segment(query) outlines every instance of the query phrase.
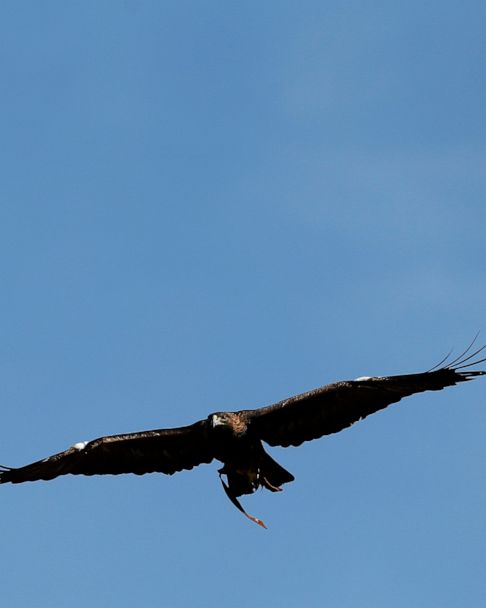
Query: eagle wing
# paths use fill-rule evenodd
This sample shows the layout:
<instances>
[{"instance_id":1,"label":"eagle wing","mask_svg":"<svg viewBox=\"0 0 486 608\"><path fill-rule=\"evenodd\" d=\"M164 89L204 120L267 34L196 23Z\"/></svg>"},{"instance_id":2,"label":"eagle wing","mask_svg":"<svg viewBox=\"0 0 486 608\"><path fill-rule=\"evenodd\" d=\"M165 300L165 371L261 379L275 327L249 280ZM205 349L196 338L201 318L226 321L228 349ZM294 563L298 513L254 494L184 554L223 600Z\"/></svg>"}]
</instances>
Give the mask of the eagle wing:
<instances>
[{"instance_id":1,"label":"eagle wing","mask_svg":"<svg viewBox=\"0 0 486 608\"><path fill-rule=\"evenodd\" d=\"M132 473L140 475L147 473L158 472L170 475L184 469L190 469L202 463L210 463L214 457L208 431L206 419L192 425L178 428L154 430L128 434L106 436L87 442L78 443L62 452L20 468L1 467L0 476L0 483L19 483L27 481L49 480L64 474L94 475Z\"/></svg>"},{"instance_id":2,"label":"eagle wing","mask_svg":"<svg viewBox=\"0 0 486 608\"><path fill-rule=\"evenodd\" d=\"M486 373L481 371L460 370L484 361L484 358L464 366L466 359L456 360L456 367L448 366L422 373L382 377L368 377L334 383L284 400L272 405L254 410L245 410L239 413L246 419L249 431L254 435L272 446L298 446L304 442L343 430L358 421L406 397L419 392L440 390Z\"/></svg>"}]
</instances>

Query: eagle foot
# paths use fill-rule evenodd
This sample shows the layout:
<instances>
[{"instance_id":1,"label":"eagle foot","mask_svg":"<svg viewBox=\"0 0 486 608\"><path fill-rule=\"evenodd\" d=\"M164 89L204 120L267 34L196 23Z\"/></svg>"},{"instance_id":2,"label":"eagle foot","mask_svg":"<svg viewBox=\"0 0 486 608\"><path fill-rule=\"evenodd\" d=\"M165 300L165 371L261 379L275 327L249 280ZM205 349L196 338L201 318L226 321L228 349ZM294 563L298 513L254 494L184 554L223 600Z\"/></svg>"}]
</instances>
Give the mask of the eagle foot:
<instances>
[{"instance_id":1,"label":"eagle foot","mask_svg":"<svg viewBox=\"0 0 486 608\"><path fill-rule=\"evenodd\" d=\"M231 491L229 487L222 478L220 470L220 480L223 486L224 490L226 494L229 499L237 509L241 512L249 519L263 528L267 530L267 527L261 519L257 518L246 512L236 497Z\"/></svg>"}]
</instances>

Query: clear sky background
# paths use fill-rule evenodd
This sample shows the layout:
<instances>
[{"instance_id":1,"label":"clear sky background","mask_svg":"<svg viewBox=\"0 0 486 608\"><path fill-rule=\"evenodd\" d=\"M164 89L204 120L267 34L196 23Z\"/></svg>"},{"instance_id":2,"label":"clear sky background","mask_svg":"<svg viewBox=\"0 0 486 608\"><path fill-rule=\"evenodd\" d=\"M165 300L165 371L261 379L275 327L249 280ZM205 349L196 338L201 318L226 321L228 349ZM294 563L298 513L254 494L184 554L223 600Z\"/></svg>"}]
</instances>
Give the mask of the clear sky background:
<instances>
[{"instance_id":1,"label":"clear sky background","mask_svg":"<svg viewBox=\"0 0 486 608\"><path fill-rule=\"evenodd\" d=\"M454 347L458 353L481 328L486 339L485 6L484 1L268 1L61 1L3 2L0 8L0 309L0 463L15 467L101 435L188 424L216 410L258 407L335 380L425 370ZM214 607L479 608L486 605L486 399L485 380L442 392L413 397L337 435L293 449L271 451L297 478L279 495L262 492L242 500L249 511L267 521L268 532L246 520L226 499L216 474L217 463L174 476L75 478L0 488L0 583L2 604L11 608L104 606L156 608Z\"/></svg>"}]
</instances>

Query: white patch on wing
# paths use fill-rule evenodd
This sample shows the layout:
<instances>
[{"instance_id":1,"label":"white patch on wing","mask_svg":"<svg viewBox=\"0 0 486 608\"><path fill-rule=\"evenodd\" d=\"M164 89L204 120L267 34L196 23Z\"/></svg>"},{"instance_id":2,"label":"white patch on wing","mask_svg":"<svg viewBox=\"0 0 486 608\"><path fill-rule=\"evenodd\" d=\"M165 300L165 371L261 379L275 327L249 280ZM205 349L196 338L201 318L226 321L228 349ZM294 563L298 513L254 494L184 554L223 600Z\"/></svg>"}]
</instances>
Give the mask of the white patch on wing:
<instances>
[{"instance_id":1,"label":"white patch on wing","mask_svg":"<svg viewBox=\"0 0 486 608\"><path fill-rule=\"evenodd\" d=\"M72 447L75 449L80 451L84 449L88 443L88 441L82 441L84 442L79 442L73 445Z\"/></svg>"},{"instance_id":2,"label":"white patch on wing","mask_svg":"<svg viewBox=\"0 0 486 608\"><path fill-rule=\"evenodd\" d=\"M372 379L372 377L366 376L361 376L363 377L359 377L354 380L356 381L364 381Z\"/></svg>"}]
</instances>

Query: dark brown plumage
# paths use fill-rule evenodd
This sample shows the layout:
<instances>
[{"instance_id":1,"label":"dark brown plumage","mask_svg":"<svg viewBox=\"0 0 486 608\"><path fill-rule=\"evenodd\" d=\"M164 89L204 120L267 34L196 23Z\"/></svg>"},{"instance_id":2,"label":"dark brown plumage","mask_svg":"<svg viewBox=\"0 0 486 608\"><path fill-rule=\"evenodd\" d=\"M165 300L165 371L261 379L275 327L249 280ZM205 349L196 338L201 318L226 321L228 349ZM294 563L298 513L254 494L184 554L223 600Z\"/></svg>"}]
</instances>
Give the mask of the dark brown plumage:
<instances>
[{"instance_id":1,"label":"dark brown plumage","mask_svg":"<svg viewBox=\"0 0 486 608\"><path fill-rule=\"evenodd\" d=\"M0 483L20 483L28 481L47 480L66 474L94 475L132 473L141 474L158 472L170 475L216 459L224 464L219 472L225 492L236 507L252 520L265 528L262 521L246 513L237 500L239 496L253 493L259 486L274 492L280 491L283 484L293 481L294 477L270 457L263 447L263 441L271 446L298 446L304 442L337 432L405 397L419 392L439 390L484 375L486 371L470 371L469 368L486 360L482 359L471 362L486 346L468 355L472 344L462 355L450 363L423 373L383 377L366 377L331 384L260 409L215 413L189 426L102 437L91 441L78 443L62 452L20 468L0 467Z\"/></svg>"}]
</instances>

